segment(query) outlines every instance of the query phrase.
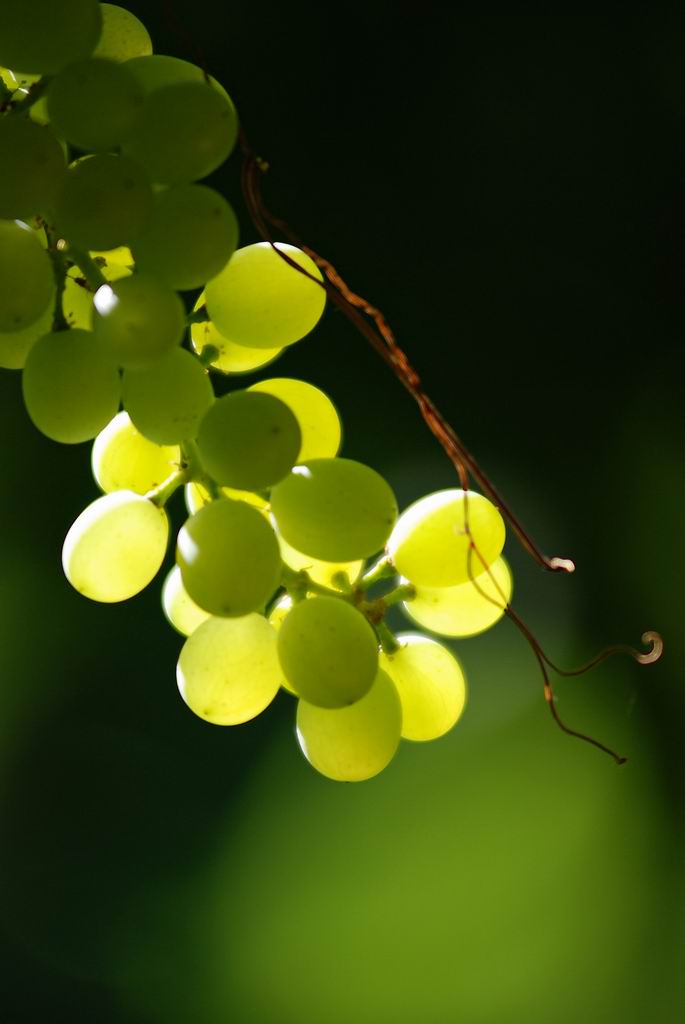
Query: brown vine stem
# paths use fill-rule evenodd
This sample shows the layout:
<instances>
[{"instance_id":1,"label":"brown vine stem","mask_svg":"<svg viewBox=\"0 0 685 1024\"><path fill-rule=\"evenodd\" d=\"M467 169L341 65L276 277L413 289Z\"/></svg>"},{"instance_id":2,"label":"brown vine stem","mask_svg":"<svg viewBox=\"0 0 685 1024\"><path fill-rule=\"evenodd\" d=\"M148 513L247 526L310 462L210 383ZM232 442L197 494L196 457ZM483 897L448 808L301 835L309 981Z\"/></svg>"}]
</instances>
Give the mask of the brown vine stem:
<instances>
[{"instance_id":1,"label":"brown vine stem","mask_svg":"<svg viewBox=\"0 0 685 1024\"><path fill-rule=\"evenodd\" d=\"M252 220L259 233L286 263L324 288L332 302L341 310L384 360L416 402L423 418L456 469L465 495L465 532L469 536L468 575L483 597L502 608L530 645L542 673L545 700L558 727L568 735L580 739L609 755L619 766L628 760L603 743L566 725L558 711L548 668L562 675L581 675L614 654L627 654L642 665L657 661L663 651L663 641L658 633L650 631L643 634L643 642L652 646L648 652L642 654L628 645L611 645L578 670L565 671L554 665L522 618L510 605L478 550L468 525L469 474L500 509L524 548L539 565L551 571L574 572L575 566L571 559L545 556L461 439L424 390L419 376L402 349L382 312L350 289L332 264L300 240L286 222L270 213L261 195L261 179L269 165L254 152L241 128L240 142L243 154L241 181L243 194ZM322 282L278 248L271 230L276 230L310 257L323 274ZM471 565L474 554L503 599L500 603L484 592L477 581Z\"/></svg>"},{"instance_id":2,"label":"brown vine stem","mask_svg":"<svg viewBox=\"0 0 685 1024\"><path fill-rule=\"evenodd\" d=\"M484 597L501 607L526 639L534 653L543 677L545 698L556 723L567 734L585 741L611 756L617 764L624 764L626 759L594 738L567 727L557 711L548 668L564 676L581 675L614 654L627 654L642 665L658 661L663 651L663 641L656 631L645 632L642 637L643 643L652 645L648 652L642 653L627 645L613 645L605 649L578 670L567 671L557 668L546 655L531 630L513 609L493 577L489 567L484 568L501 596L501 603L486 594L478 584L472 570L473 554L486 566L471 535L468 523L469 473L504 514L523 547L540 566L551 571L574 572L575 566L572 559L546 556L530 536L463 442L424 390L418 374L399 345L385 317L380 310L350 289L332 264L301 241L286 222L270 213L261 195L261 179L269 165L254 152L241 126L240 141L243 157L241 176L242 191L252 220L261 237L268 242L285 262L324 288L330 299L345 315L385 361L416 402L424 420L454 466L465 494L465 531L471 540L467 565L470 580ZM189 45L208 82L210 78L205 58L201 48L174 10L173 0L162 0L173 28ZM278 248L271 230L276 229L311 258L323 274L322 282Z\"/></svg>"}]
</instances>

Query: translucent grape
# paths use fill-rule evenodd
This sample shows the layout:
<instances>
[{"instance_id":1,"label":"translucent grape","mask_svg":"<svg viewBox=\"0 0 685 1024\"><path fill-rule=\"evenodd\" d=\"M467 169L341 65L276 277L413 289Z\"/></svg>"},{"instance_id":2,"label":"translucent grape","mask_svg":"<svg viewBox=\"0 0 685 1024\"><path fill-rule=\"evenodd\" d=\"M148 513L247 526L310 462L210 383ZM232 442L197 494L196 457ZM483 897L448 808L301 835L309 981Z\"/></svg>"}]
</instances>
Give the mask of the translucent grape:
<instances>
[{"instance_id":1,"label":"translucent grape","mask_svg":"<svg viewBox=\"0 0 685 1024\"><path fill-rule=\"evenodd\" d=\"M20 2L2 4L2 30L0 34L0 63L8 67L39 74L53 74L68 64L90 54L98 42L102 25L100 5L96 0L24 0Z\"/></svg>"},{"instance_id":2,"label":"translucent grape","mask_svg":"<svg viewBox=\"0 0 685 1024\"><path fill-rule=\"evenodd\" d=\"M340 583L333 578L343 573L350 584L357 580L364 565L364 560L359 560L344 562L331 562L315 559L296 550L277 532L281 554L283 562L295 571L305 570L313 581L329 588L341 589Z\"/></svg>"},{"instance_id":3,"label":"translucent grape","mask_svg":"<svg viewBox=\"0 0 685 1024\"><path fill-rule=\"evenodd\" d=\"M152 180L161 184L173 185L186 184L205 177L220 166L230 154L236 142L238 125L234 106L209 85L204 82L184 82L159 88L147 95L142 113L138 119L134 131L125 145L125 151L145 167Z\"/></svg>"},{"instance_id":4,"label":"translucent grape","mask_svg":"<svg viewBox=\"0 0 685 1024\"><path fill-rule=\"evenodd\" d=\"M297 460L298 464L311 459L334 457L339 450L342 434L341 424L336 409L329 397L317 387L304 381L287 378L274 378L259 381L251 386L248 390L272 395L285 403L291 409L299 424L302 437L301 447Z\"/></svg>"},{"instance_id":5,"label":"translucent grape","mask_svg":"<svg viewBox=\"0 0 685 1024\"><path fill-rule=\"evenodd\" d=\"M245 503L221 498L204 507L186 521L178 535L177 562L181 569L184 585L189 595L199 606L215 616L240 616L264 607L278 586L281 572L281 563L276 535L262 514Z\"/></svg>"},{"instance_id":6,"label":"translucent grape","mask_svg":"<svg viewBox=\"0 0 685 1024\"><path fill-rule=\"evenodd\" d=\"M372 469L356 461L344 459L315 459L298 466L271 491L272 511L281 534L295 549L314 558L329 561L352 561L368 557L384 546L397 517L397 506L393 492L384 479Z\"/></svg>"},{"instance_id":7,"label":"translucent grape","mask_svg":"<svg viewBox=\"0 0 685 1024\"><path fill-rule=\"evenodd\" d=\"M128 70L135 76L146 95L165 86L191 82L206 84L206 76L203 69L194 64L176 57L158 54L132 59L127 65ZM224 88L215 78L209 75L209 84L227 101L231 103L230 97Z\"/></svg>"},{"instance_id":8,"label":"translucent grape","mask_svg":"<svg viewBox=\"0 0 685 1024\"><path fill-rule=\"evenodd\" d=\"M143 105L143 95L136 79L123 65L100 58L92 58L69 64L50 81L47 94L47 112L54 130L71 144L80 148L95 151L107 151L124 142L132 132Z\"/></svg>"},{"instance_id":9,"label":"translucent grape","mask_svg":"<svg viewBox=\"0 0 685 1024\"><path fill-rule=\"evenodd\" d=\"M107 250L130 243L145 227L152 214L153 194L150 184L142 168L134 160L111 154L97 154L80 160L68 169L63 187L57 200L55 218L58 231L75 246L90 250Z\"/></svg>"},{"instance_id":10,"label":"translucent grape","mask_svg":"<svg viewBox=\"0 0 685 1024\"><path fill-rule=\"evenodd\" d=\"M168 541L169 524L165 511L143 497L131 491L118 491L98 498L85 509L70 528L64 543L62 561L65 574L74 588L90 599L106 603L123 601L140 592L151 582L162 564Z\"/></svg>"},{"instance_id":11,"label":"translucent grape","mask_svg":"<svg viewBox=\"0 0 685 1024\"><path fill-rule=\"evenodd\" d=\"M47 436L61 443L74 444L94 438L116 414L119 405L121 386L117 367L94 342L91 332L74 329L46 334L33 346L27 358L22 377L23 396L27 411L34 425Z\"/></svg>"},{"instance_id":12,"label":"translucent grape","mask_svg":"<svg viewBox=\"0 0 685 1024\"><path fill-rule=\"evenodd\" d=\"M243 501L256 508L264 514L268 516L269 502L260 495L253 492L223 486L218 488L221 496ZM185 486L185 500L188 511L191 515L207 504L212 500L206 488L200 482L191 482Z\"/></svg>"},{"instance_id":13,"label":"translucent grape","mask_svg":"<svg viewBox=\"0 0 685 1024\"><path fill-rule=\"evenodd\" d=\"M8 333L0 332L0 367L15 370L22 369L31 349L40 338L51 331L53 319L53 313L52 304L49 304L43 314L29 326L22 330Z\"/></svg>"},{"instance_id":14,"label":"translucent grape","mask_svg":"<svg viewBox=\"0 0 685 1024\"><path fill-rule=\"evenodd\" d=\"M495 560L502 550L505 538L504 522L497 508L481 494L454 489L429 494L407 508L399 518L388 543L387 550L399 572L417 586L439 587L459 584L478 574ZM478 555L474 549L469 556L471 537L477 547ZM470 537L466 532L467 509ZM468 492L468 504L464 498Z\"/></svg>"},{"instance_id":15,"label":"translucent grape","mask_svg":"<svg viewBox=\"0 0 685 1024\"><path fill-rule=\"evenodd\" d=\"M152 54L152 44L148 31L135 15L119 6L107 3L101 3L102 29L99 41L94 52L94 56L117 61L124 61Z\"/></svg>"},{"instance_id":16,"label":"translucent grape","mask_svg":"<svg viewBox=\"0 0 685 1024\"><path fill-rule=\"evenodd\" d=\"M446 647L420 634L400 634L396 637L401 647L393 654L380 653L380 666L388 675L396 687L402 707L402 736L410 740L425 741L436 739L450 730L462 715L466 698L466 686L463 672L458 661Z\"/></svg>"},{"instance_id":17,"label":"translucent grape","mask_svg":"<svg viewBox=\"0 0 685 1024\"><path fill-rule=\"evenodd\" d=\"M65 157L59 142L50 127L40 125L24 117L7 116L0 119L0 218L28 218L38 213L51 212L66 173Z\"/></svg>"},{"instance_id":18,"label":"translucent grape","mask_svg":"<svg viewBox=\"0 0 685 1024\"><path fill-rule=\"evenodd\" d=\"M180 467L181 455L179 446L160 446L150 441L135 428L127 412L123 411L116 415L96 437L92 448L91 461L93 475L99 487L106 493L125 489L143 495L157 487Z\"/></svg>"},{"instance_id":19,"label":"translucent grape","mask_svg":"<svg viewBox=\"0 0 685 1024\"><path fill-rule=\"evenodd\" d=\"M180 570L178 566L174 566L167 576L162 589L162 607L169 622L178 632L185 636L189 636L204 622L210 617L208 613L195 604L184 589Z\"/></svg>"},{"instance_id":20,"label":"translucent grape","mask_svg":"<svg viewBox=\"0 0 685 1024\"><path fill-rule=\"evenodd\" d=\"M197 441L203 466L217 483L248 490L260 490L274 484L285 476L295 463L301 442L299 426L293 414L285 404L272 396L244 391L235 391L218 399L209 410L201 423Z\"/></svg>"},{"instance_id":21,"label":"translucent grape","mask_svg":"<svg viewBox=\"0 0 685 1024\"><path fill-rule=\"evenodd\" d=\"M218 331L231 342L253 348L274 349L293 344L310 332L319 321L325 306L326 291L317 282L323 280L321 273L309 256L292 245L278 242L277 248L314 277L314 281L290 265L266 241L238 249L222 272L207 285L206 292L208 312Z\"/></svg>"},{"instance_id":22,"label":"translucent grape","mask_svg":"<svg viewBox=\"0 0 685 1024\"><path fill-rule=\"evenodd\" d=\"M157 192L152 218L147 228L133 245L133 253L137 268L142 272L154 274L171 287L180 290L198 288L221 271L235 250L238 239L238 224L231 206L218 192L204 185L184 185Z\"/></svg>"},{"instance_id":23,"label":"translucent grape","mask_svg":"<svg viewBox=\"0 0 685 1024\"><path fill-rule=\"evenodd\" d=\"M94 309L93 302L95 293L83 278L82 272L78 266L72 266L67 274L62 301L62 309L65 318L70 327L75 327L87 330L92 330ZM131 276L132 271L131 267L112 262L108 262L99 268L108 282L116 281Z\"/></svg>"},{"instance_id":24,"label":"translucent grape","mask_svg":"<svg viewBox=\"0 0 685 1024\"><path fill-rule=\"evenodd\" d=\"M385 672L379 670L373 686L363 698L351 706L338 709L327 709L318 707L301 700L297 711L297 735L300 746L309 763L322 774L334 780L351 782L366 780L376 775L389 764L396 752L400 741L402 718L400 699L392 682Z\"/></svg>"},{"instance_id":25,"label":"translucent grape","mask_svg":"<svg viewBox=\"0 0 685 1024\"><path fill-rule=\"evenodd\" d=\"M212 618L198 627L185 643L178 663L177 676L180 693L187 705L197 715L214 725L235 725L248 721L262 712L273 700L280 687L281 673L276 653L276 633L264 618L256 613L229 620Z\"/></svg>"},{"instance_id":26,"label":"translucent grape","mask_svg":"<svg viewBox=\"0 0 685 1024\"><path fill-rule=\"evenodd\" d=\"M136 274L130 277L99 288L94 297L93 331L99 344L123 367L137 369L148 368L181 343L185 328L184 307L178 295L155 278L148 275Z\"/></svg>"},{"instance_id":27,"label":"translucent grape","mask_svg":"<svg viewBox=\"0 0 685 1024\"><path fill-rule=\"evenodd\" d=\"M372 686L378 667L378 650L375 632L363 615L356 609L342 599L316 596L302 601L294 606L282 623L278 635L278 654L286 678L298 695L310 703L325 708L338 708L357 702Z\"/></svg>"},{"instance_id":28,"label":"translucent grape","mask_svg":"<svg viewBox=\"0 0 685 1024\"><path fill-rule=\"evenodd\" d=\"M214 394L208 375L195 356L183 349L176 348L148 369L138 370L126 370L123 376L122 393L123 403L137 429L150 440L158 444L174 444L195 437L203 416L214 401Z\"/></svg>"},{"instance_id":29,"label":"translucent grape","mask_svg":"<svg viewBox=\"0 0 685 1024\"><path fill-rule=\"evenodd\" d=\"M36 235L27 225L20 222L0 220L0 281L2 285L0 292L0 332L12 333L24 330L36 322L47 309L54 295L53 271L50 259L42 247Z\"/></svg>"},{"instance_id":30,"label":"translucent grape","mask_svg":"<svg viewBox=\"0 0 685 1024\"><path fill-rule=\"evenodd\" d=\"M456 586L436 588L416 587L416 598L402 606L408 616L419 625L441 635L456 637L464 637L477 634L491 627L504 615L506 603L510 601L512 590L512 576L504 559L500 557L490 566L489 570L476 577L475 582L469 580Z\"/></svg>"},{"instance_id":31,"label":"translucent grape","mask_svg":"<svg viewBox=\"0 0 685 1024\"><path fill-rule=\"evenodd\" d=\"M218 351L218 356L211 364L212 368L226 374L244 374L265 366L277 358L283 350L279 349L250 348L230 342L220 334L213 323L208 320L191 325L190 331L193 348L199 355L205 346L212 346ZM194 310L200 309L205 303L204 291L195 303Z\"/></svg>"}]
</instances>

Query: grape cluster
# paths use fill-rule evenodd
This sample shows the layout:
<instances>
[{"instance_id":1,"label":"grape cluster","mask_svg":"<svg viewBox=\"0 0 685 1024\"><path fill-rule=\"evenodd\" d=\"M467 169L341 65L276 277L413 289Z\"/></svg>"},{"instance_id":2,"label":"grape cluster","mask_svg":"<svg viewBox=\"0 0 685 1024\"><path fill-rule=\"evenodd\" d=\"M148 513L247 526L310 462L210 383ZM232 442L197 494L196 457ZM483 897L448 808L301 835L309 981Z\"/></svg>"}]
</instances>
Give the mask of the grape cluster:
<instances>
[{"instance_id":1,"label":"grape cluster","mask_svg":"<svg viewBox=\"0 0 685 1024\"><path fill-rule=\"evenodd\" d=\"M168 620L185 639L178 663L178 687L185 702L201 719L224 726L246 722L267 708L281 687L297 697L297 737L306 757L323 775L340 780L370 779L390 762L402 738L425 741L444 735L460 718L467 693L461 665L447 647L415 631L394 635L385 620L388 609L400 603L412 621L436 633L457 638L480 632L501 618L511 593L511 576L501 554L506 534L498 509L481 495L454 489L428 495L399 515L392 488L374 469L338 455L343 433L334 404L321 390L304 381L276 377L216 394L213 385L262 368L315 328L325 309L322 272L307 254L291 245L260 242L239 247L236 216L224 196L199 181L221 166L235 146L239 128L235 108L223 87L194 64L153 53L148 32L129 11L93 0L27 0L4 11L0 48L2 68L0 136L0 366L21 370L25 406L34 425L52 440L73 445L92 440L92 472L102 493L77 517L64 541L63 566L67 579L84 597L115 603L136 596L160 572L169 544L168 500L183 487L189 516L178 533L175 563L162 586L162 604Z\"/></svg>"}]
</instances>

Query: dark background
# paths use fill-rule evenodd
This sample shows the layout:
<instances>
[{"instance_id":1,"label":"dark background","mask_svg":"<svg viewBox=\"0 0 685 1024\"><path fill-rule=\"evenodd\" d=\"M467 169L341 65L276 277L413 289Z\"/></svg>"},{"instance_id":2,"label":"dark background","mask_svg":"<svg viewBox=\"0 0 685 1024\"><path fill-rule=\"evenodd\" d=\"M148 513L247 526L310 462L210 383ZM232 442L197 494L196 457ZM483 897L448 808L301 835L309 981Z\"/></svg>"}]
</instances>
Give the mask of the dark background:
<instances>
[{"instance_id":1,"label":"dark background","mask_svg":"<svg viewBox=\"0 0 685 1024\"><path fill-rule=\"evenodd\" d=\"M59 556L64 533L96 491L89 472L89 446L59 447L36 433L22 409L18 374L0 374L2 540L0 563L0 925L3 1018L9 1022L69 1019L137 1024L236 1021L240 1024L410 1024L681 1020L683 887L681 724L683 697L683 420L681 359L685 256L685 19L671 15L473 16L428 1L418 5L215 5L198 0L175 7L188 35L176 32L163 3L127 3L151 30L156 51L195 60L194 46L234 98L252 145L271 162L265 192L270 205L386 314L432 395L547 551L576 559L574 577L546 576L508 542L518 606L554 658L572 664L617 639L636 643L646 627L663 631L667 652L656 667L616 661L557 687L566 718L630 756L625 768L554 729L530 652L509 623L456 646L470 681L470 708L454 732L434 745L406 744L386 773L357 787L328 783L306 765L293 738L293 702L284 693L260 720L234 730L211 727L190 715L178 696L173 671L181 641L162 619L157 584L125 606L89 605L63 580ZM342 316L329 310L317 330L264 374L303 376L328 390L343 414L346 455L370 463L387 475L402 503L455 482L453 472L402 388ZM239 157L214 178L236 207L246 243L256 240L237 191Z\"/></svg>"}]
</instances>

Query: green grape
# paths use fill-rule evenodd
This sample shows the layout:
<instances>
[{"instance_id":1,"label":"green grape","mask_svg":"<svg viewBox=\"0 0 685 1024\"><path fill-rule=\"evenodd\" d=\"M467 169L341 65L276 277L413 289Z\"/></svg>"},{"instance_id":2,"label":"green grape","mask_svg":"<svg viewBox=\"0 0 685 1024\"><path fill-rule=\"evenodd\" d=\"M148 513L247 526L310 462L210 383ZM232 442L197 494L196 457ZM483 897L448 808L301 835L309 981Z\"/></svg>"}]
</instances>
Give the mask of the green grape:
<instances>
[{"instance_id":1,"label":"green grape","mask_svg":"<svg viewBox=\"0 0 685 1024\"><path fill-rule=\"evenodd\" d=\"M3 4L0 38L0 61L4 66L38 74L53 74L68 64L92 53L100 36L102 25L101 5L95 0L17 0L17 2Z\"/></svg>"},{"instance_id":2,"label":"green grape","mask_svg":"<svg viewBox=\"0 0 685 1024\"><path fill-rule=\"evenodd\" d=\"M178 566L174 566L167 576L162 589L162 607L168 621L178 632L185 636L189 636L204 622L210 617L208 613L195 604L184 589L180 570Z\"/></svg>"},{"instance_id":3,"label":"green grape","mask_svg":"<svg viewBox=\"0 0 685 1024\"><path fill-rule=\"evenodd\" d=\"M334 457L340 448L342 433L340 421L336 410L330 398L318 388L301 380L285 378L275 378L260 381L250 386L247 390L270 394L284 402L291 410L298 421L303 441L297 460L298 464L312 459Z\"/></svg>"},{"instance_id":4,"label":"green grape","mask_svg":"<svg viewBox=\"0 0 685 1024\"><path fill-rule=\"evenodd\" d=\"M124 490L101 496L89 505L76 520L67 533L62 554L63 569L67 578L74 588L86 597L104 603L113 603L129 599L145 588L152 580L161 566L168 545L169 523L165 511L138 494Z\"/></svg>"},{"instance_id":5,"label":"green grape","mask_svg":"<svg viewBox=\"0 0 685 1024\"><path fill-rule=\"evenodd\" d=\"M135 58L152 54L152 44L148 31L136 16L119 6L107 3L101 3L102 29L99 41L93 55L99 57L115 61L125 61Z\"/></svg>"},{"instance_id":6,"label":"green grape","mask_svg":"<svg viewBox=\"0 0 685 1024\"><path fill-rule=\"evenodd\" d=\"M133 160L113 154L98 154L81 159L70 167L56 205L55 218L57 230L72 244L83 249L106 250L128 244L143 230L151 216L153 205L153 191L142 168Z\"/></svg>"},{"instance_id":7,"label":"green grape","mask_svg":"<svg viewBox=\"0 0 685 1024\"><path fill-rule=\"evenodd\" d=\"M159 486L178 469L181 463L181 454L178 445L162 446L151 442L135 428L127 412L123 411L116 415L96 437L92 448L91 465L94 478L101 490L107 493L119 490L130 490L139 494L145 494Z\"/></svg>"},{"instance_id":8,"label":"green grape","mask_svg":"<svg viewBox=\"0 0 685 1024\"><path fill-rule=\"evenodd\" d=\"M213 346L218 354L211 364L212 368L226 374L244 374L265 366L275 360L284 349L249 348L232 342L222 336L211 321L206 321L192 324L190 330L192 346L199 355L206 346ZM205 303L205 293L203 291L193 308L198 311Z\"/></svg>"},{"instance_id":9,"label":"green grape","mask_svg":"<svg viewBox=\"0 0 685 1024\"><path fill-rule=\"evenodd\" d=\"M72 266L68 272L66 277L62 300L62 308L64 316L69 326L91 331L93 326L94 293L83 277L82 272L78 266ZM108 262L100 267L101 272L108 282L117 281L132 274L131 267L112 262Z\"/></svg>"},{"instance_id":10,"label":"green grape","mask_svg":"<svg viewBox=\"0 0 685 1024\"><path fill-rule=\"evenodd\" d=\"M65 157L59 142L50 127L38 124L24 117L6 116L0 119L0 219L27 218L39 213L51 212L66 175Z\"/></svg>"},{"instance_id":11,"label":"green grape","mask_svg":"<svg viewBox=\"0 0 685 1024\"><path fill-rule=\"evenodd\" d=\"M177 557L186 590L193 601L212 615L235 617L263 608L278 586L281 572L281 563L277 541L274 532L262 514L245 503L221 498L204 507L185 522L178 535Z\"/></svg>"},{"instance_id":12,"label":"green grape","mask_svg":"<svg viewBox=\"0 0 685 1024\"><path fill-rule=\"evenodd\" d=\"M157 193L151 222L132 247L137 268L142 272L154 274L171 287L180 290L198 288L221 271L230 258L236 247L238 239L238 224L231 206L218 192L204 185L182 185Z\"/></svg>"},{"instance_id":13,"label":"green grape","mask_svg":"<svg viewBox=\"0 0 685 1024\"><path fill-rule=\"evenodd\" d=\"M301 437L298 423L290 409L281 401L272 396L242 391L235 391L218 399L206 414L200 426L197 441L203 467L217 483L248 490L261 490L274 484L288 473L294 464L301 444Z\"/></svg>"},{"instance_id":14,"label":"green grape","mask_svg":"<svg viewBox=\"0 0 685 1024\"><path fill-rule=\"evenodd\" d=\"M125 145L125 151L145 167L152 180L159 184L174 185L186 184L205 177L220 166L230 154L236 142L238 127L237 116L233 105L205 82L184 82L159 88L147 95L143 109L132 134Z\"/></svg>"},{"instance_id":15,"label":"green grape","mask_svg":"<svg viewBox=\"0 0 685 1024\"><path fill-rule=\"evenodd\" d=\"M178 662L177 675L179 690L184 701L195 714L212 724L223 725L241 724L257 716L273 701L280 687L281 673L276 652L276 634L264 617L256 613L233 619L210 619L198 627L185 643Z\"/></svg>"},{"instance_id":16,"label":"green grape","mask_svg":"<svg viewBox=\"0 0 685 1024\"><path fill-rule=\"evenodd\" d=\"M148 369L138 370L126 370L123 375L122 396L124 405L137 429L150 440L158 444L173 444L196 437L201 419L214 401L214 393L207 373L194 355L183 349L176 348Z\"/></svg>"},{"instance_id":17,"label":"green grape","mask_svg":"<svg viewBox=\"0 0 685 1024\"><path fill-rule=\"evenodd\" d=\"M42 247L35 233L24 222L0 220L0 280L2 287L0 291L0 332L12 333L24 330L35 324L48 307L54 295L53 273L50 259Z\"/></svg>"},{"instance_id":18,"label":"green grape","mask_svg":"<svg viewBox=\"0 0 685 1024\"><path fill-rule=\"evenodd\" d=\"M466 637L480 633L494 625L505 614L505 605L510 602L512 591L512 576L504 559L500 557L485 571L474 579L454 586L436 588L416 587L416 598L403 604L404 611L414 622L438 634L454 637Z\"/></svg>"},{"instance_id":19,"label":"green grape","mask_svg":"<svg viewBox=\"0 0 685 1024\"><path fill-rule=\"evenodd\" d=\"M282 559L284 563L297 572L304 570L314 582L330 588L342 589L339 583L333 579L341 573L346 576L349 584L354 583L359 576L364 565L364 560L359 560L343 562L331 562L315 559L296 550L277 532Z\"/></svg>"},{"instance_id":20,"label":"green grape","mask_svg":"<svg viewBox=\"0 0 685 1024\"><path fill-rule=\"evenodd\" d=\"M222 486L217 488L220 496L242 501L256 508L268 518L269 502L260 495L253 492ZM212 498L206 488L200 483L195 481L186 485L184 490L186 507L191 515L211 502Z\"/></svg>"},{"instance_id":21,"label":"green grape","mask_svg":"<svg viewBox=\"0 0 685 1024\"><path fill-rule=\"evenodd\" d=\"M370 468L351 459L313 459L298 466L280 483L273 488L271 495L272 510L279 530L287 542L300 552L325 561L352 561L368 557L383 547L394 525L397 515L397 506L393 492L384 479Z\"/></svg>"},{"instance_id":22,"label":"green grape","mask_svg":"<svg viewBox=\"0 0 685 1024\"><path fill-rule=\"evenodd\" d=\"M278 242L277 248L314 277L314 281L289 264L265 241L238 249L222 272L207 285L206 292L208 312L218 331L231 342L251 348L275 349L296 343L314 328L324 311L326 295L324 288L316 282L324 280L321 273L309 256L292 245Z\"/></svg>"},{"instance_id":23,"label":"green grape","mask_svg":"<svg viewBox=\"0 0 685 1024\"><path fill-rule=\"evenodd\" d=\"M55 292L51 261L37 237L22 221L0 221L0 333L16 334L36 324L48 308L52 308Z\"/></svg>"},{"instance_id":24,"label":"green grape","mask_svg":"<svg viewBox=\"0 0 685 1024\"><path fill-rule=\"evenodd\" d=\"M372 687L362 699L348 707L336 709L321 708L300 700L297 712L297 735L300 746L309 763L323 775L333 780L350 782L366 780L376 775L389 764L396 752L400 741L402 718L401 704L395 687L385 672L379 670Z\"/></svg>"},{"instance_id":25,"label":"green grape","mask_svg":"<svg viewBox=\"0 0 685 1024\"><path fill-rule=\"evenodd\" d=\"M19 370L23 368L30 351L39 339L51 331L53 320L53 310L50 303L43 314L29 326L19 331L4 333L0 333L0 368Z\"/></svg>"},{"instance_id":26,"label":"green grape","mask_svg":"<svg viewBox=\"0 0 685 1024\"><path fill-rule=\"evenodd\" d=\"M184 307L178 295L155 278L148 275L137 274L99 288L94 297L93 331L99 344L124 368L143 369L152 365L179 345L185 329Z\"/></svg>"},{"instance_id":27,"label":"green grape","mask_svg":"<svg viewBox=\"0 0 685 1024\"><path fill-rule=\"evenodd\" d=\"M411 505L401 514L388 543L387 550L399 572L417 586L440 587L458 584L478 575L497 558L502 550L505 538L504 522L497 508L482 495L457 489L449 489L430 494ZM477 550L471 548L471 539L475 543Z\"/></svg>"},{"instance_id":28,"label":"green grape","mask_svg":"<svg viewBox=\"0 0 685 1024\"><path fill-rule=\"evenodd\" d=\"M192 82L206 84L207 77L204 71L198 66L176 57L157 54L150 56L132 59L127 65L128 69L135 75L145 95L170 85ZM231 103L230 97L224 88L214 77L209 75L209 84L226 100Z\"/></svg>"},{"instance_id":29,"label":"green grape","mask_svg":"<svg viewBox=\"0 0 685 1024\"><path fill-rule=\"evenodd\" d=\"M74 444L94 438L116 414L120 400L121 384L117 367L105 353L96 345L92 333L81 330L74 329L47 334L38 341L30 351L23 371L22 382L24 401L31 420L40 431L53 440L63 443Z\"/></svg>"},{"instance_id":30,"label":"green grape","mask_svg":"<svg viewBox=\"0 0 685 1024\"><path fill-rule=\"evenodd\" d=\"M363 697L372 686L378 667L378 650L375 632L363 614L340 598L315 596L307 599L295 605L282 623L278 635L278 654L286 678L298 695L310 703L321 707L338 708L351 704Z\"/></svg>"},{"instance_id":31,"label":"green grape","mask_svg":"<svg viewBox=\"0 0 685 1024\"><path fill-rule=\"evenodd\" d=\"M462 715L466 699L466 684L461 666L452 653L444 646L420 634L398 634L397 639L400 646L393 654L380 653L380 667L389 675L397 690L402 708L402 736L410 740L425 741L436 739L450 730Z\"/></svg>"},{"instance_id":32,"label":"green grape","mask_svg":"<svg viewBox=\"0 0 685 1024\"><path fill-rule=\"evenodd\" d=\"M124 66L101 58L92 58L70 64L57 74L49 83L47 94L47 112L54 130L71 144L82 149L97 151L106 151L120 145L132 132L143 105L143 95L136 79Z\"/></svg>"}]
</instances>

